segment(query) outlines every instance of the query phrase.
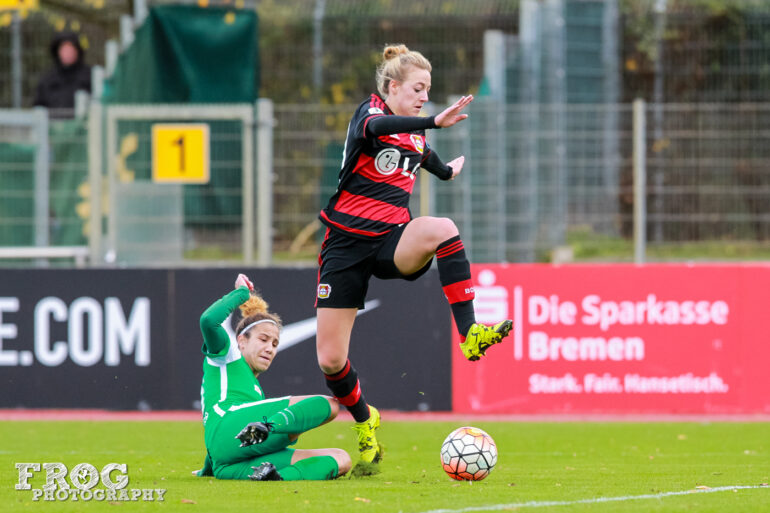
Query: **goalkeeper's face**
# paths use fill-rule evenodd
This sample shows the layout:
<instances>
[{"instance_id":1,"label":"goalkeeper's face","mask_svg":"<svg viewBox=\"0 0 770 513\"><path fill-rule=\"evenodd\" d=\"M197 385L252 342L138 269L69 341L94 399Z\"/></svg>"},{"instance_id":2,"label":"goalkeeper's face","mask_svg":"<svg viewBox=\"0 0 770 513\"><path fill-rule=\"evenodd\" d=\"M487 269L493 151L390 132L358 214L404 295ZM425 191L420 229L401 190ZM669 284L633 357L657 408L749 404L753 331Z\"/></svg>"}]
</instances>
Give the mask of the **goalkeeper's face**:
<instances>
[{"instance_id":1,"label":"goalkeeper's face","mask_svg":"<svg viewBox=\"0 0 770 513\"><path fill-rule=\"evenodd\" d=\"M274 323L266 322L253 327L248 330L246 334L238 336L238 342L239 348L245 360L255 374L263 372L269 368L277 352L279 342L280 330Z\"/></svg>"}]
</instances>

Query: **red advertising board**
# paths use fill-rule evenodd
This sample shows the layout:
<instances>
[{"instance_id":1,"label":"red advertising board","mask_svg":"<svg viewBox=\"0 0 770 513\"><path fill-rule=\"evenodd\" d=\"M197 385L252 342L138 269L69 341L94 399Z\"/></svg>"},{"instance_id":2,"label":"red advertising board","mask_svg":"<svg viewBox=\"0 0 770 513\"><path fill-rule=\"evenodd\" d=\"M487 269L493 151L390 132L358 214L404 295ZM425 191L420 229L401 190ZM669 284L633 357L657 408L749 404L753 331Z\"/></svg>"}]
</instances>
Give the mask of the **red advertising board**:
<instances>
[{"instance_id":1,"label":"red advertising board","mask_svg":"<svg viewBox=\"0 0 770 513\"><path fill-rule=\"evenodd\" d=\"M459 351L453 350L453 410L459 412L508 413L643 413L660 414L683 413L770 413L770 265L529 265L481 264L473 266L478 322L494 323L506 318L514 319L514 329L502 344L490 348L485 357L476 362L467 362Z\"/></svg>"}]
</instances>

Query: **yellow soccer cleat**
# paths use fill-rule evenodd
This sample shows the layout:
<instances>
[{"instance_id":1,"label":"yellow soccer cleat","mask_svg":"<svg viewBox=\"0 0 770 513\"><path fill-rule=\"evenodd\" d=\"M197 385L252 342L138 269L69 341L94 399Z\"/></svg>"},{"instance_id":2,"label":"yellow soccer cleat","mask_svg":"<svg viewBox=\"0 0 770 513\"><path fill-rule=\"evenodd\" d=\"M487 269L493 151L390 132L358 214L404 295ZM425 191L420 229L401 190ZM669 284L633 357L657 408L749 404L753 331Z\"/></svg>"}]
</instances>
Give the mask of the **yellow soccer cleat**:
<instances>
[{"instance_id":1,"label":"yellow soccer cleat","mask_svg":"<svg viewBox=\"0 0 770 513\"><path fill-rule=\"evenodd\" d=\"M464 341L460 343L460 347L465 357L471 361L476 361L485 355L485 351L491 346L501 342L503 338L508 335L512 327L512 320L505 320L493 326L487 326L483 324L475 323L470 328Z\"/></svg>"},{"instance_id":2,"label":"yellow soccer cleat","mask_svg":"<svg viewBox=\"0 0 770 513\"><path fill-rule=\"evenodd\" d=\"M375 431L380 427L380 415L377 409L369 404L370 418L363 422L355 423L352 428L357 434L360 456L361 461L367 463L378 463L382 457L382 447L377 441Z\"/></svg>"}]
</instances>

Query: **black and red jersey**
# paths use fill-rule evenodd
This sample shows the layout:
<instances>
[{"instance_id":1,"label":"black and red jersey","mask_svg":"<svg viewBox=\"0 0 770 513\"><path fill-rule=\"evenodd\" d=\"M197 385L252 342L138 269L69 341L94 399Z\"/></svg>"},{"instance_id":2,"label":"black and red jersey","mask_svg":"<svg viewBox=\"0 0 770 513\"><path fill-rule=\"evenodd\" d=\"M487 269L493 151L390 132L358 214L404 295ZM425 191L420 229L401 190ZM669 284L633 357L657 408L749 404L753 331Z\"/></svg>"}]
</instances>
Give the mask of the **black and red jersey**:
<instances>
[{"instance_id":1,"label":"black and red jersey","mask_svg":"<svg viewBox=\"0 0 770 513\"><path fill-rule=\"evenodd\" d=\"M320 220L329 227L355 237L370 238L383 236L396 226L410 221L412 217L408 206L418 170L423 167L443 179L450 179L453 172L434 155L428 160L431 151L426 141L424 128L436 127L432 118L419 118L394 116L381 97L373 93L369 99L361 103L355 112L349 124L337 190L319 216ZM371 128L367 132L367 125L374 120L385 116L393 116L394 123L390 123L385 131L398 132L373 135ZM424 125L423 129L400 131L398 127Z\"/></svg>"}]
</instances>

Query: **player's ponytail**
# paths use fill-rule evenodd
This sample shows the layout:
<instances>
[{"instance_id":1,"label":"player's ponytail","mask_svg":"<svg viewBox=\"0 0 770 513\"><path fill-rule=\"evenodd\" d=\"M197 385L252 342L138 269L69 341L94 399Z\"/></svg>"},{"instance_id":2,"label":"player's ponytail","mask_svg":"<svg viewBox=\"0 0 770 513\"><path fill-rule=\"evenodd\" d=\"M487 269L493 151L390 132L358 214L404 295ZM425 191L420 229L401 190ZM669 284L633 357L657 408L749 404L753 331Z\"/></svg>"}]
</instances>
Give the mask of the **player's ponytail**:
<instances>
[{"instance_id":1,"label":"player's ponytail","mask_svg":"<svg viewBox=\"0 0 770 513\"><path fill-rule=\"evenodd\" d=\"M240 305L239 307L244 318L254 315L268 312L268 303L256 293L252 293L247 301Z\"/></svg>"},{"instance_id":2,"label":"player's ponytail","mask_svg":"<svg viewBox=\"0 0 770 513\"><path fill-rule=\"evenodd\" d=\"M238 324L235 331L236 335L240 335L256 322L261 321L269 321L277 325L279 329L282 327L280 317L268 311L269 304L260 296L256 292L252 292L248 300L239 306L243 318Z\"/></svg>"},{"instance_id":3,"label":"player's ponytail","mask_svg":"<svg viewBox=\"0 0 770 513\"><path fill-rule=\"evenodd\" d=\"M429 61L419 52L410 50L404 44L391 44L385 46L382 56L382 62L377 66L376 77L378 91L381 97L386 99L388 95L389 87L390 82L394 80L400 82L404 80L410 67L414 67L432 72L432 67Z\"/></svg>"}]
</instances>

